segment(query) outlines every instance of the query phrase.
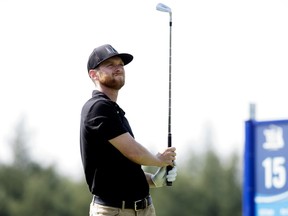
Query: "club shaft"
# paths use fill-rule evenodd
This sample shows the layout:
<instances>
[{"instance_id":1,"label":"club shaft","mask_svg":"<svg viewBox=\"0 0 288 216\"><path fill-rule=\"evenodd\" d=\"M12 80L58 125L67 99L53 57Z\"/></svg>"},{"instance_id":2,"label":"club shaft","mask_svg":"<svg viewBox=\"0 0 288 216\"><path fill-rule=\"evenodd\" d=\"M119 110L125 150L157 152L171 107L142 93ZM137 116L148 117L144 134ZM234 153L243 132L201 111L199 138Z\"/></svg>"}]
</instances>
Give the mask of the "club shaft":
<instances>
[{"instance_id":1,"label":"club shaft","mask_svg":"<svg viewBox=\"0 0 288 216\"><path fill-rule=\"evenodd\" d=\"M172 145L172 141L171 124L171 119L172 115L171 112L171 108L172 102L171 104L172 98L172 60L172 13L169 13L170 17L169 28L169 91L168 108L168 147L171 147ZM172 168L172 166L168 166L166 172L167 170L167 175ZM166 181L167 186L172 186L172 182Z\"/></svg>"},{"instance_id":2,"label":"club shaft","mask_svg":"<svg viewBox=\"0 0 288 216\"><path fill-rule=\"evenodd\" d=\"M169 28L169 91L168 108L168 134L171 134L171 110L172 92L172 60L172 22L170 17ZM170 16L171 18L171 13Z\"/></svg>"}]
</instances>

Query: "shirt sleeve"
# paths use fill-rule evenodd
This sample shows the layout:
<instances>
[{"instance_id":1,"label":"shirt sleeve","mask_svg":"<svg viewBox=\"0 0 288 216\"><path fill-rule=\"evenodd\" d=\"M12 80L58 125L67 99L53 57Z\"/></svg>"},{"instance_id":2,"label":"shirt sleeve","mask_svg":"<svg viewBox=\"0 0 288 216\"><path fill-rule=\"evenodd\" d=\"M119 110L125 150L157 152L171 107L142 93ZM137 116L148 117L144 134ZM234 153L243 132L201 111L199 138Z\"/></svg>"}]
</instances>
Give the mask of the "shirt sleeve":
<instances>
[{"instance_id":1,"label":"shirt sleeve","mask_svg":"<svg viewBox=\"0 0 288 216\"><path fill-rule=\"evenodd\" d=\"M126 128L124 126L122 122L119 110L118 110L114 104L108 101L104 100L100 100L96 102L91 107L91 108L86 119L86 126L91 130L101 137L105 140L109 140L127 132L128 132Z\"/></svg>"}]
</instances>

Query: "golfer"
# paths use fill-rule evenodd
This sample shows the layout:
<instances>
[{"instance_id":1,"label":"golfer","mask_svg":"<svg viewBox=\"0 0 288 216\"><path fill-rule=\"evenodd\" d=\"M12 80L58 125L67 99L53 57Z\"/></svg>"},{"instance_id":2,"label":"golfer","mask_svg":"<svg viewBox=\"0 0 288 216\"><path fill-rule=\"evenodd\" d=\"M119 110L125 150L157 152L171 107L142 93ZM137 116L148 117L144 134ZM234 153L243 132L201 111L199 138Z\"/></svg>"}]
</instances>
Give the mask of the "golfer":
<instances>
[{"instance_id":1,"label":"golfer","mask_svg":"<svg viewBox=\"0 0 288 216\"><path fill-rule=\"evenodd\" d=\"M167 180L171 182L175 181L177 173L176 167L174 163L176 155L175 148L171 147L162 152L155 155L151 153L142 145L135 140L130 126L124 112L117 103L118 93L125 83L125 73L124 66L133 61L133 56L127 53L118 53L110 44L106 44L99 47L95 48L89 57L87 67L89 76L97 88L92 92L92 98L87 101L83 106L81 114L80 137L80 143L81 155L86 181L93 196L90 206L90 216L103 215L107 216L111 215L132 216L155 216L156 214L149 191L150 187L160 187L165 186ZM141 165L159 167L158 171L154 174L147 173L142 170ZM174 168L166 174L166 166L171 166Z\"/></svg>"}]
</instances>

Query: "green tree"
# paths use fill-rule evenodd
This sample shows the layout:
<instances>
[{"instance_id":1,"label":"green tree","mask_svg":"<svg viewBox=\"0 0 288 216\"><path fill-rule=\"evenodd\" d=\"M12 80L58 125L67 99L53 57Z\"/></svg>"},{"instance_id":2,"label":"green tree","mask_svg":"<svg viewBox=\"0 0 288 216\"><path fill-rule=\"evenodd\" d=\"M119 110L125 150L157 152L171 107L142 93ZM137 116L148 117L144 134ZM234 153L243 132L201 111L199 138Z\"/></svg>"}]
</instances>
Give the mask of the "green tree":
<instances>
[{"instance_id":1,"label":"green tree","mask_svg":"<svg viewBox=\"0 0 288 216\"><path fill-rule=\"evenodd\" d=\"M0 164L0 216L9 216L71 216L88 215L89 207L91 200L91 195L84 180L77 182L64 176L59 175L54 166L44 167L39 163L32 160L29 154L28 141L29 137L24 122L20 121L19 125L15 128L15 136L11 141L14 158L13 163L9 164ZM211 138L206 138L208 150L203 153L187 152L187 160L181 163L177 163L178 171L178 176L172 187L165 187L151 190L152 195L156 209L157 216L173 216L177 215L186 216L241 216L241 186L239 167L239 159L237 154L232 154L231 157L224 159L218 156L211 147ZM156 168L149 167L148 171L155 172Z\"/></svg>"},{"instance_id":2,"label":"green tree","mask_svg":"<svg viewBox=\"0 0 288 216\"><path fill-rule=\"evenodd\" d=\"M14 130L14 136L11 137L8 143L12 148L13 154L13 162L15 167L21 168L25 168L31 164L32 162L30 152L29 153L30 137L31 131L29 131L26 125L26 118L23 116L16 125Z\"/></svg>"},{"instance_id":3,"label":"green tree","mask_svg":"<svg viewBox=\"0 0 288 216\"><path fill-rule=\"evenodd\" d=\"M58 174L53 166L44 169L39 163L32 161L27 147L28 141L28 137L25 125L23 121L20 121L15 130L15 137L10 140L14 158L13 163L6 165L0 163L0 215L3 216L40 216L71 216L88 215L89 203L91 200L91 196L88 192L87 188L83 181L77 182Z\"/></svg>"},{"instance_id":4,"label":"green tree","mask_svg":"<svg viewBox=\"0 0 288 216\"><path fill-rule=\"evenodd\" d=\"M190 154L191 156L185 164L178 164L178 176L172 187L167 187L156 189L152 189L151 193L158 216L173 216L177 215L186 216L236 216L241 215L241 188L239 180L238 158L236 154L233 154L228 162L223 163L212 149L202 154Z\"/></svg>"}]
</instances>

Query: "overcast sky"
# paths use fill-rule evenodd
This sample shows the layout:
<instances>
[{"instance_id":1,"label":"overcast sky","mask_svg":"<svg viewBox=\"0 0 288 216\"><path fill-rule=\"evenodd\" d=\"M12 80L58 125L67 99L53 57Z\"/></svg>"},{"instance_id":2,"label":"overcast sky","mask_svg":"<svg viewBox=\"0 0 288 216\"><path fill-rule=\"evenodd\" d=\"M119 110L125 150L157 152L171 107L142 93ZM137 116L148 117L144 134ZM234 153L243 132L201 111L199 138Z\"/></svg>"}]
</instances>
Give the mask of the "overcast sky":
<instances>
[{"instance_id":1,"label":"overcast sky","mask_svg":"<svg viewBox=\"0 0 288 216\"><path fill-rule=\"evenodd\" d=\"M86 67L88 57L94 48L109 42L117 51L131 53L135 58L126 68L126 84L119 94L118 103L125 111L137 140L155 153L166 147L168 126L168 91L169 15L155 10L158 1L150 0L141 1L129 0L116 1L88 0L74 1L0 0L0 93L1 99L0 122L0 161L9 161L10 156L7 138L13 134L13 128L21 116L26 116L27 125L33 133L31 147L33 157L46 164L55 163L61 171L78 177L83 175L79 149L79 125L81 108L85 101L90 98L94 86L88 77ZM288 1L268 0L203 0L199 1L181 0L176 1L168 0L161 2L171 7L173 16L172 39L172 131L173 145L177 146L178 158L183 158L188 148L193 151L198 151L203 145L203 137L209 132L208 127L212 131L214 148L221 154L228 155L235 150L242 154L244 142L244 123L249 117L249 103L257 103L257 120L288 119L287 81L288 63Z\"/></svg>"}]
</instances>

